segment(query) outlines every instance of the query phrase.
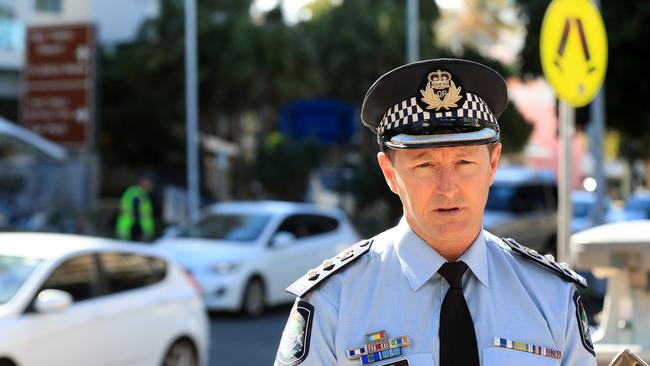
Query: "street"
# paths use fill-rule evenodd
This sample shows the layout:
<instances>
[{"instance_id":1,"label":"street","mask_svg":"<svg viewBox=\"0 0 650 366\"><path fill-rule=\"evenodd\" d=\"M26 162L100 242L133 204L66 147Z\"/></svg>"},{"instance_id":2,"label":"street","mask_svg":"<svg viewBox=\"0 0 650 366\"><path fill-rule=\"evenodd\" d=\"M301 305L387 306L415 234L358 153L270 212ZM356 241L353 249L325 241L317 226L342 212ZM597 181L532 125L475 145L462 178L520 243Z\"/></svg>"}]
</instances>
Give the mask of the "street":
<instances>
[{"instance_id":1,"label":"street","mask_svg":"<svg viewBox=\"0 0 650 366\"><path fill-rule=\"evenodd\" d=\"M238 314L222 313L211 313L210 317L211 323L210 360L210 366L254 366L272 365L274 360L278 344L291 307L287 305L282 307L275 307L266 311L263 315L257 318L248 318Z\"/></svg>"}]
</instances>

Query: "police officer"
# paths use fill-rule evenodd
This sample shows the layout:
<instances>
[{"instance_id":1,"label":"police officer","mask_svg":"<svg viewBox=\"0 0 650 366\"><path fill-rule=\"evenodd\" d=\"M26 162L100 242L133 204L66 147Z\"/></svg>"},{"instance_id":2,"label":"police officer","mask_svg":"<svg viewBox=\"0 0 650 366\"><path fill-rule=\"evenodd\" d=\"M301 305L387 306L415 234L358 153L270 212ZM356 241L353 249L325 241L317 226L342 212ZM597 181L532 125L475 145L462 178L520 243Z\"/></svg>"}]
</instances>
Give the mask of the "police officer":
<instances>
[{"instance_id":1,"label":"police officer","mask_svg":"<svg viewBox=\"0 0 650 366\"><path fill-rule=\"evenodd\" d=\"M282 336L275 363L279 366L306 365L476 366L481 365L596 365L595 355L578 289L586 287L586 281L573 271L511 240L500 238L482 229L483 210L501 155L498 120L508 101L505 81L496 71L478 63L455 59L435 59L404 65L380 77L370 88L364 100L361 115L363 124L376 133L381 150L377 157L387 185L402 201L404 214L398 225L368 240L364 240L312 270L288 288L297 298Z\"/></svg>"},{"instance_id":2,"label":"police officer","mask_svg":"<svg viewBox=\"0 0 650 366\"><path fill-rule=\"evenodd\" d=\"M120 212L116 224L116 234L119 239L147 242L151 241L153 238L155 226L154 227L153 206L149 194L153 191L154 187L153 177L147 173L143 173L138 178L138 183L127 188L123 194L120 201Z\"/></svg>"}]
</instances>

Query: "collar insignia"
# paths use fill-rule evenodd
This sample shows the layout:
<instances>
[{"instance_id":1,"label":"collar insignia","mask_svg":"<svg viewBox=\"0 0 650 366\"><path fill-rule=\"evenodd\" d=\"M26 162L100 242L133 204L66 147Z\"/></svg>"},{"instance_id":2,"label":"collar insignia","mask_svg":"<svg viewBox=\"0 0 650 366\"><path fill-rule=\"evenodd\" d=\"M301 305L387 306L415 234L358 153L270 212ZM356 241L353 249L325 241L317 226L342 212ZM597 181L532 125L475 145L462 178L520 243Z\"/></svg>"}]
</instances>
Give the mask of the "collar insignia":
<instances>
[{"instance_id":1,"label":"collar insignia","mask_svg":"<svg viewBox=\"0 0 650 366\"><path fill-rule=\"evenodd\" d=\"M410 337L402 336L390 339L386 339L386 332L383 330L366 335L368 343L363 345L347 349L346 352L347 357L351 360L360 359L363 365L382 360L402 355L404 351L403 348L410 345Z\"/></svg>"},{"instance_id":2,"label":"collar insignia","mask_svg":"<svg viewBox=\"0 0 650 366\"><path fill-rule=\"evenodd\" d=\"M438 70L428 73L426 85L424 89L420 89L420 93L422 97L420 100L426 104L425 109L438 111L442 109L449 110L452 108L459 108L464 95L461 94L462 88L456 84L452 78L452 73L438 69Z\"/></svg>"}]
</instances>

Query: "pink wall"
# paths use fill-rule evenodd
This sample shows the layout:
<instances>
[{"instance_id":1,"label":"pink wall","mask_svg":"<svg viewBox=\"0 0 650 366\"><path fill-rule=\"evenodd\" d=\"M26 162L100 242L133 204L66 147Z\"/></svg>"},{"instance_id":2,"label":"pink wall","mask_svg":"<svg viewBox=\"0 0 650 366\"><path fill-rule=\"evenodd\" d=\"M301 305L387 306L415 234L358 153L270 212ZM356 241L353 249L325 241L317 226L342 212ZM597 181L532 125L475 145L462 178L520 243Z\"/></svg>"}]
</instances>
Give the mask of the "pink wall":
<instances>
[{"instance_id":1,"label":"pink wall","mask_svg":"<svg viewBox=\"0 0 650 366\"><path fill-rule=\"evenodd\" d=\"M526 81L518 79L510 79L507 81L509 98L526 120L534 126L527 146L525 150L528 163L532 167L538 169L551 169L557 178L558 175L559 159L558 124L558 119L553 91L543 78ZM581 163L585 152L583 136L577 133L572 142L572 187L577 188L581 187Z\"/></svg>"}]
</instances>

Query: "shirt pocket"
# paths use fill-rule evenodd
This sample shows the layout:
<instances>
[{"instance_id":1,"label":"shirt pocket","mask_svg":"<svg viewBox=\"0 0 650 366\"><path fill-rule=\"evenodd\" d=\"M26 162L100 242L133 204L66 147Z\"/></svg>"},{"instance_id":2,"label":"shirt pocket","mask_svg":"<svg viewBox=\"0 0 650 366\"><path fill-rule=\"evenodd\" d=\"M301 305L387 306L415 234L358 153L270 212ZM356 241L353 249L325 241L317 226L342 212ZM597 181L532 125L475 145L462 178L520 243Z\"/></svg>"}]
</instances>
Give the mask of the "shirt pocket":
<instances>
[{"instance_id":1,"label":"shirt pocket","mask_svg":"<svg viewBox=\"0 0 650 366\"><path fill-rule=\"evenodd\" d=\"M376 365L378 366L391 365L397 363L399 366L399 362L403 362L403 360L408 360L408 366L434 366L435 364L433 360L433 355L430 353L421 353L417 354L405 355L407 356L398 358L390 359L383 361L384 362Z\"/></svg>"},{"instance_id":2,"label":"shirt pocket","mask_svg":"<svg viewBox=\"0 0 650 366\"><path fill-rule=\"evenodd\" d=\"M483 361L482 365L487 366L522 366L529 365L552 366L556 366L560 364L560 360L544 356L511 349L495 347L493 348L487 348L483 349Z\"/></svg>"}]
</instances>

